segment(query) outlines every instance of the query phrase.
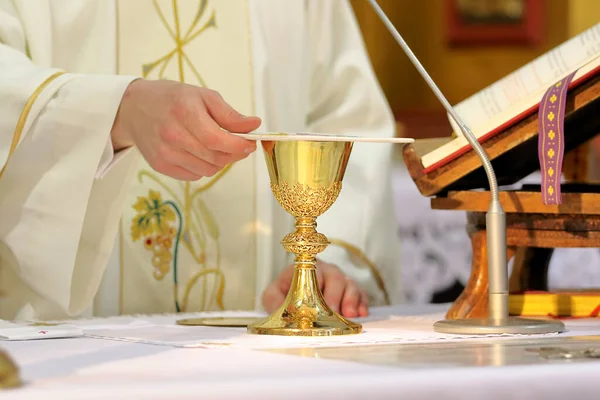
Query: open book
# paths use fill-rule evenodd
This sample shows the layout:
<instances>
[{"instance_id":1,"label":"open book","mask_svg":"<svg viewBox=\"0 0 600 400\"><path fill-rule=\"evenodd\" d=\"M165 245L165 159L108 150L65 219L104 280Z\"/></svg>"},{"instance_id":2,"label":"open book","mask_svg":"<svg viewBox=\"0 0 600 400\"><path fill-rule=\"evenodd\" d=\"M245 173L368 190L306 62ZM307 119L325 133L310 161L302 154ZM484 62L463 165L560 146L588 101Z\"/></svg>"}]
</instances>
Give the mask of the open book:
<instances>
[{"instance_id":1,"label":"open book","mask_svg":"<svg viewBox=\"0 0 600 400\"><path fill-rule=\"evenodd\" d=\"M535 112L545 92L551 85L574 71L578 71L571 81L570 88L576 87L600 72L600 23L578 35L470 97L455 106L456 112L481 143ZM430 172L470 150L470 146L449 114L449 121L458 137L421 157L425 173Z\"/></svg>"}]
</instances>

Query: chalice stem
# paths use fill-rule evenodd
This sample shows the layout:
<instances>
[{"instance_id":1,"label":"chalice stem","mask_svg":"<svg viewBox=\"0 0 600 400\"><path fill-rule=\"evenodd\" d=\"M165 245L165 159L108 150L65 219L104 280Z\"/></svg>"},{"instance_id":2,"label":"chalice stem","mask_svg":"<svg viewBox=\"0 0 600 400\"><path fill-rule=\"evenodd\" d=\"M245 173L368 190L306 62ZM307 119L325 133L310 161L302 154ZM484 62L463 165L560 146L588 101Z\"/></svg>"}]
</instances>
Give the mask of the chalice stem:
<instances>
[{"instance_id":1,"label":"chalice stem","mask_svg":"<svg viewBox=\"0 0 600 400\"><path fill-rule=\"evenodd\" d=\"M324 312L332 316L333 313L325 302L320 289L319 289L315 266L308 266L305 264L296 264L290 287L284 303L287 304L287 309L292 311L296 315L295 319L299 327L303 329L308 329L318 320L319 314Z\"/></svg>"},{"instance_id":2,"label":"chalice stem","mask_svg":"<svg viewBox=\"0 0 600 400\"><path fill-rule=\"evenodd\" d=\"M309 319L315 319L319 316L317 310L329 310L320 290L316 273L316 255L326 249L328 242L326 237L316 231L316 217L296 217L295 231L291 234L285 237L282 243L285 249L295 255L294 263L295 268L290 287L286 300L286 303L292 304L296 309L302 307L306 311L306 307L312 308L314 313L309 312L301 317L304 321L300 324L305 326L310 322Z\"/></svg>"}]
</instances>

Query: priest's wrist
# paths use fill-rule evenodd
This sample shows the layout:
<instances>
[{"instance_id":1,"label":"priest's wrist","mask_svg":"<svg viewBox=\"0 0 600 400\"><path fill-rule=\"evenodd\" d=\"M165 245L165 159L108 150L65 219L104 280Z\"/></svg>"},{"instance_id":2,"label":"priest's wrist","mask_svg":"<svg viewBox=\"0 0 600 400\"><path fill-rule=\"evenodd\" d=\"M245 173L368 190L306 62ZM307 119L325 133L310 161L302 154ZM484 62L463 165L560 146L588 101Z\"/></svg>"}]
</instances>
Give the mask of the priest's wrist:
<instances>
[{"instance_id":1,"label":"priest's wrist","mask_svg":"<svg viewBox=\"0 0 600 400\"><path fill-rule=\"evenodd\" d=\"M124 93L111 130L111 138L113 149L116 152L135 145L135 143L124 123L123 113L126 113L127 105L132 94L139 86L143 81L143 79L136 79L130 83Z\"/></svg>"}]
</instances>

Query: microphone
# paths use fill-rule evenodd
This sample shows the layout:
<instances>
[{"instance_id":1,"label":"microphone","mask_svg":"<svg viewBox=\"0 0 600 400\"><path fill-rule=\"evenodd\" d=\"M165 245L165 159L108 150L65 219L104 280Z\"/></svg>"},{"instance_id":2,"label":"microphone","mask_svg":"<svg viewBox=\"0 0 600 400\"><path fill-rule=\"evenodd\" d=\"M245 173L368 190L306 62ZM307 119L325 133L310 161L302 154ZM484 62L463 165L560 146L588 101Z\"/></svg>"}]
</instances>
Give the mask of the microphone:
<instances>
[{"instance_id":1,"label":"microphone","mask_svg":"<svg viewBox=\"0 0 600 400\"><path fill-rule=\"evenodd\" d=\"M483 165L489 183L491 198L489 208L486 214L486 241L488 256L489 314L488 318L481 319L445 320L434 323L434 330L441 333L462 334L536 334L561 332L565 330L564 324L559 321L546 321L509 317L508 306L508 274L506 232L506 217L499 198L497 180L496 175L489 158L475 136L447 100L412 51L408 45L375 0L368 0L376 13L413 64L438 99L457 125Z\"/></svg>"}]
</instances>

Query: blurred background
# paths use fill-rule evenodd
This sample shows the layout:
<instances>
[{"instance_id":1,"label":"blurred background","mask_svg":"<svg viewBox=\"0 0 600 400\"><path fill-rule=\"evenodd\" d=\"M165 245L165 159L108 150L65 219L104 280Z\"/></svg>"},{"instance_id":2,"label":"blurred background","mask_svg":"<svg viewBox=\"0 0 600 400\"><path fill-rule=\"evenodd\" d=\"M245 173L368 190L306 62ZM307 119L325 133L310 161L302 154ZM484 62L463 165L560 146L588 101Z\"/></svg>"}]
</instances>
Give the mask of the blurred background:
<instances>
[{"instance_id":1,"label":"blurred background","mask_svg":"<svg viewBox=\"0 0 600 400\"><path fill-rule=\"evenodd\" d=\"M600 0L377 0L381 6L450 102L456 104L567 40L600 22ZM470 274L471 247L466 231L466 214L459 212L430 210L429 200L421 196L409 176L399 153L393 178L399 234L402 238L402 270L407 301L423 303L453 301L460 293ZM398 122L398 135L418 139L450 136L451 130L445 112L431 91L365 0L351 0L378 78ZM600 287L600 249L563 249L555 252L550 268L550 285L556 287L560 281L560 287Z\"/></svg>"}]
</instances>

